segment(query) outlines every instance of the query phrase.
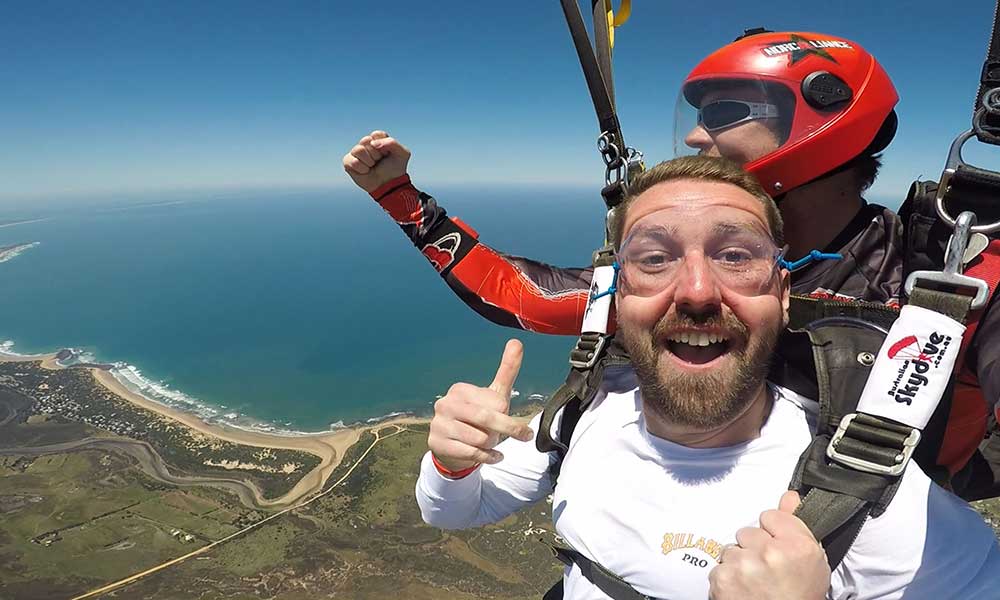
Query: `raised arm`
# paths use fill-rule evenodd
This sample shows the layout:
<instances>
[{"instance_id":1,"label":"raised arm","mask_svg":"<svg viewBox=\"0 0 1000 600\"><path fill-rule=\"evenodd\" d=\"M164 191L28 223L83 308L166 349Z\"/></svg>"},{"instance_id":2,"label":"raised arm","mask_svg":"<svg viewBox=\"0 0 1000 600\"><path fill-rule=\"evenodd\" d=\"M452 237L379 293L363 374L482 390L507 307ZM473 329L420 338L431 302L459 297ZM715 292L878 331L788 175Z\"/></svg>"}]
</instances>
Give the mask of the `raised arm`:
<instances>
[{"instance_id":1,"label":"raised arm","mask_svg":"<svg viewBox=\"0 0 1000 600\"><path fill-rule=\"evenodd\" d=\"M433 197L415 188L406 172L410 151L384 131L375 131L360 140L343 159L344 168L358 186L368 192L397 224L463 302L482 316L497 324L542 333L560 335L577 335L588 298L592 269L560 268L529 259L507 255L479 242L477 232L459 219L450 217Z\"/></svg>"}]
</instances>

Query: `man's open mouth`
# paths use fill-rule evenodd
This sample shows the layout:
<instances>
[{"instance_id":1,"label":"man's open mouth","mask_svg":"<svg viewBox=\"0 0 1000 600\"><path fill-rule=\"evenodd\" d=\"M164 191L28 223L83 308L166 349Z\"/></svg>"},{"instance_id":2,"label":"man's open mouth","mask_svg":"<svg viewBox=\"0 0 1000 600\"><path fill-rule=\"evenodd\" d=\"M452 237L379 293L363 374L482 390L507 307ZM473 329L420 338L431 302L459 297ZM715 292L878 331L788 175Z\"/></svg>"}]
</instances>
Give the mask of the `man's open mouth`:
<instances>
[{"instance_id":1,"label":"man's open mouth","mask_svg":"<svg viewBox=\"0 0 1000 600\"><path fill-rule=\"evenodd\" d=\"M733 345L731 337L727 333L714 331L685 330L673 332L667 335L665 341L667 350L683 363L694 365L706 365L720 358L731 351Z\"/></svg>"}]
</instances>

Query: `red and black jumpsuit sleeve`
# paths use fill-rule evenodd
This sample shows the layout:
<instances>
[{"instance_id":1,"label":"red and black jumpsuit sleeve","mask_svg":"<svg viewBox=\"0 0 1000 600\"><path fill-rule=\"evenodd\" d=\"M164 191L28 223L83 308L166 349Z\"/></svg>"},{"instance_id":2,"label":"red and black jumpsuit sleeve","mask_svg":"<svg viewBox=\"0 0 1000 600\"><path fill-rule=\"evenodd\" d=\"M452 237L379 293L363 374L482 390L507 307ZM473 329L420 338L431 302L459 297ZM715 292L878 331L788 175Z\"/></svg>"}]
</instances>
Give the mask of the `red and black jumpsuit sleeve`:
<instances>
[{"instance_id":1,"label":"red and black jumpsuit sleeve","mask_svg":"<svg viewBox=\"0 0 1000 600\"><path fill-rule=\"evenodd\" d=\"M416 189L406 174L383 185L370 194L398 225L462 301L478 313L496 324L541 333L559 335L578 335L587 301L593 268L561 268L524 258L506 255L479 242L477 233L459 219L447 215L445 210L429 195Z\"/></svg>"}]
</instances>

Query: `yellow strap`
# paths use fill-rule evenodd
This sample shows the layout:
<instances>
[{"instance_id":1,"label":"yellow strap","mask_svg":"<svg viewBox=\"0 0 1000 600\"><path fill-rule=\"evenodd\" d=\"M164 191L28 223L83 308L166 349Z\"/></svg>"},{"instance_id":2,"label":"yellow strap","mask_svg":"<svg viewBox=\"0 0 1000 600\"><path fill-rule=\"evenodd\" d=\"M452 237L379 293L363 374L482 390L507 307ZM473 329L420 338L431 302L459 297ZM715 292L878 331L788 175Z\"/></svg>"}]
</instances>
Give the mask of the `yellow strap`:
<instances>
[{"instance_id":1,"label":"yellow strap","mask_svg":"<svg viewBox=\"0 0 1000 600\"><path fill-rule=\"evenodd\" d=\"M621 0L618 12L616 15L613 10L612 0L604 0L607 17L609 47L614 48L615 29L625 23L631 15L631 0Z\"/></svg>"}]
</instances>

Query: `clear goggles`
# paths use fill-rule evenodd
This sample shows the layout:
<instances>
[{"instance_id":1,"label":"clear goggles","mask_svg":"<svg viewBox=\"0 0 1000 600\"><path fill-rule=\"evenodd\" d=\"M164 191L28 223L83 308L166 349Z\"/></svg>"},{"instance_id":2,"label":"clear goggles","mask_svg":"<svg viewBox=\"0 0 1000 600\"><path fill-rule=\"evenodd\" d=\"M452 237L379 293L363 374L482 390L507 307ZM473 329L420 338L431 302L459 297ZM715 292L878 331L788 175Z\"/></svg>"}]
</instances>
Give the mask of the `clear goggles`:
<instances>
[{"instance_id":1,"label":"clear goggles","mask_svg":"<svg viewBox=\"0 0 1000 600\"><path fill-rule=\"evenodd\" d=\"M760 222L744 211L733 207L713 206L700 209L671 208L655 212L642 218L631 227L618 252L619 275L618 290L625 295L653 296L689 277L712 277L715 283L739 295L755 297L769 292L779 272L784 251L778 247Z\"/></svg>"}]
</instances>

